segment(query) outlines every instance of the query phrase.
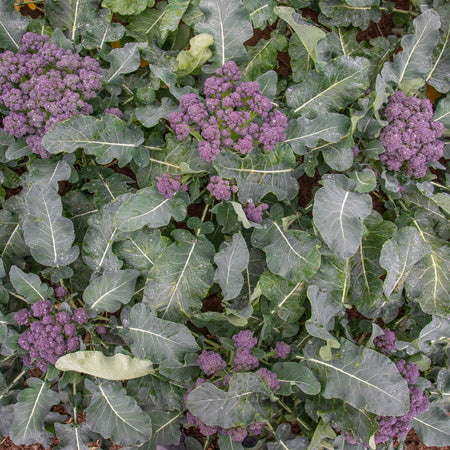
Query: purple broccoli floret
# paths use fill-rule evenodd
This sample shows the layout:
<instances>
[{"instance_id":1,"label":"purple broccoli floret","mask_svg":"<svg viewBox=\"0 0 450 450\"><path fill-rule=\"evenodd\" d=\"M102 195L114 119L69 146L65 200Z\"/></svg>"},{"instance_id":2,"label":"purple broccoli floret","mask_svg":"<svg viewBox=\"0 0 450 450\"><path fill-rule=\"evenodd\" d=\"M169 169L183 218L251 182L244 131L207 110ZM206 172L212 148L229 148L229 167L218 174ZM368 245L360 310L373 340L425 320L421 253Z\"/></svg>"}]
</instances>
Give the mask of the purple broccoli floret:
<instances>
[{"instance_id":1,"label":"purple broccoli floret","mask_svg":"<svg viewBox=\"0 0 450 450\"><path fill-rule=\"evenodd\" d=\"M200 99L193 93L183 95L180 99L180 111L172 113L168 116L169 121L179 140L184 140L191 133L199 133L203 140L198 145L199 153L202 158L209 162L214 161L219 153L225 149L233 149L243 155L251 153L254 148L262 145L267 152L273 150L275 144L285 140L285 131L287 127L287 118L285 114L277 110L273 110L273 106L270 100L262 94L258 82L240 82L240 72L238 66L232 61L227 61L222 68L216 69L216 74L206 79L204 83L204 91L205 99Z\"/></svg>"},{"instance_id":2,"label":"purple broccoli floret","mask_svg":"<svg viewBox=\"0 0 450 450\"><path fill-rule=\"evenodd\" d=\"M262 378L269 386L271 390L275 392L280 388L280 384L277 375L269 370L265 368L261 368L256 371L256 374Z\"/></svg>"},{"instance_id":3,"label":"purple broccoli floret","mask_svg":"<svg viewBox=\"0 0 450 450\"><path fill-rule=\"evenodd\" d=\"M248 433L246 429L241 427L235 427L237 428L233 428L223 429L223 428L220 430L222 434L230 436L232 441L235 442L241 442L247 437Z\"/></svg>"},{"instance_id":4,"label":"purple broccoli floret","mask_svg":"<svg viewBox=\"0 0 450 450\"><path fill-rule=\"evenodd\" d=\"M419 376L420 375L418 367L412 362L407 362L403 359L402 359L396 363L396 366L399 371L409 384L414 384Z\"/></svg>"},{"instance_id":5,"label":"purple broccoli floret","mask_svg":"<svg viewBox=\"0 0 450 450\"><path fill-rule=\"evenodd\" d=\"M276 344L274 351L275 357L281 358L282 359L286 359L289 354L291 350L290 346L287 344L283 342L278 341Z\"/></svg>"},{"instance_id":6,"label":"purple broccoli floret","mask_svg":"<svg viewBox=\"0 0 450 450\"><path fill-rule=\"evenodd\" d=\"M109 114L114 115L119 118L122 118L124 115L122 111L118 108L107 108L104 110L104 114Z\"/></svg>"},{"instance_id":7,"label":"purple broccoli floret","mask_svg":"<svg viewBox=\"0 0 450 450\"><path fill-rule=\"evenodd\" d=\"M384 329L384 334L381 336L377 336L373 341L374 345L378 347L381 353L386 354L386 352L396 352L396 347L395 343L397 339L394 331L388 329Z\"/></svg>"},{"instance_id":8,"label":"purple broccoli floret","mask_svg":"<svg viewBox=\"0 0 450 450\"><path fill-rule=\"evenodd\" d=\"M254 435L256 436L260 434L261 434L262 431L265 425L266 425L265 422L255 422L247 427L248 431Z\"/></svg>"},{"instance_id":9,"label":"purple broccoli floret","mask_svg":"<svg viewBox=\"0 0 450 450\"><path fill-rule=\"evenodd\" d=\"M235 371L250 370L257 368L259 366L259 362L256 356L254 356L248 349L244 349L238 348L236 354L234 361L234 367Z\"/></svg>"},{"instance_id":10,"label":"purple broccoli floret","mask_svg":"<svg viewBox=\"0 0 450 450\"><path fill-rule=\"evenodd\" d=\"M33 316L36 318L39 318L51 313L53 311L53 307L52 303L48 300L40 300L33 304L32 304L31 308L33 312Z\"/></svg>"},{"instance_id":11,"label":"purple broccoli floret","mask_svg":"<svg viewBox=\"0 0 450 450\"><path fill-rule=\"evenodd\" d=\"M237 334L232 336L233 341L236 348L238 348L250 350L256 346L258 342L257 338L253 336L253 332L249 330L242 330Z\"/></svg>"},{"instance_id":12,"label":"purple broccoli floret","mask_svg":"<svg viewBox=\"0 0 450 450\"><path fill-rule=\"evenodd\" d=\"M31 315L28 309L21 309L14 314L14 318L17 324L22 326L31 324L30 323L30 319Z\"/></svg>"},{"instance_id":13,"label":"purple broccoli floret","mask_svg":"<svg viewBox=\"0 0 450 450\"><path fill-rule=\"evenodd\" d=\"M244 207L244 211L245 213L247 218L251 221L257 223L261 223L262 221L263 211L267 209L268 209L268 205L266 203L262 203L257 206L252 202L250 202Z\"/></svg>"},{"instance_id":14,"label":"purple broccoli floret","mask_svg":"<svg viewBox=\"0 0 450 450\"><path fill-rule=\"evenodd\" d=\"M102 336L106 334L106 329L105 327L100 325L95 328L95 332L99 335Z\"/></svg>"},{"instance_id":15,"label":"purple broccoli floret","mask_svg":"<svg viewBox=\"0 0 450 450\"><path fill-rule=\"evenodd\" d=\"M187 185L182 185L180 181L181 177L179 176L171 176L166 173L161 177L157 177L157 188L159 193L168 199L173 197L177 192L183 191L187 191Z\"/></svg>"},{"instance_id":16,"label":"purple broccoli floret","mask_svg":"<svg viewBox=\"0 0 450 450\"><path fill-rule=\"evenodd\" d=\"M227 363L222 359L221 355L212 351L203 350L201 354L199 355L198 359L198 363L201 370L207 375L212 375L214 374L219 375L221 370L225 369Z\"/></svg>"},{"instance_id":17,"label":"purple broccoli floret","mask_svg":"<svg viewBox=\"0 0 450 450\"><path fill-rule=\"evenodd\" d=\"M380 137L385 152L380 155L380 160L387 165L389 170L398 171L406 165L406 174L420 178L424 177L427 171L427 162L439 160L443 155L444 142L439 139L445 130L442 123L433 120L433 107L429 99L421 99L414 97L407 97L402 91L396 91L390 98L383 115L389 124L381 130Z\"/></svg>"},{"instance_id":18,"label":"purple broccoli floret","mask_svg":"<svg viewBox=\"0 0 450 450\"><path fill-rule=\"evenodd\" d=\"M67 290L64 286L59 286L54 289L55 295L56 298L59 299L63 298L67 295L68 291Z\"/></svg>"},{"instance_id":19,"label":"purple broccoli floret","mask_svg":"<svg viewBox=\"0 0 450 450\"><path fill-rule=\"evenodd\" d=\"M93 110L92 106L85 101L96 97L96 93L102 86L101 76L102 70L99 64L95 59L88 56L84 57L67 49L59 48L56 44L49 42L48 36L29 32L24 34L19 52L15 54L9 50L0 54L0 102L10 111L3 120L4 130L15 137L27 136L26 141L34 153L38 154L43 158L47 158L49 154L41 144L42 137L54 124L79 114L90 115Z\"/></svg>"},{"instance_id":20,"label":"purple broccoli floret","mask_svg":"<svg viewBox=\"0 0 450 450\"><path fill-rule=\"evenodd\" d=\"M224 180L218 176L216 174L210 178L210 182L207 186L207 190L218 200L230 200L232 191L234 194L238 189L236 185L231 185L228 180Z\"/></svg>"},{"instance_id":21,"label":"purple broccoli floret","mask_svg":"<svg viewBox=\"0 0 450 450\"><path fill-rule=\"evenodd\" d=\"M80 325L82 325L88 322L88 316L87 311L83 308L79 308L73 312L73 320Z\"/></svg>"}]
</instances>

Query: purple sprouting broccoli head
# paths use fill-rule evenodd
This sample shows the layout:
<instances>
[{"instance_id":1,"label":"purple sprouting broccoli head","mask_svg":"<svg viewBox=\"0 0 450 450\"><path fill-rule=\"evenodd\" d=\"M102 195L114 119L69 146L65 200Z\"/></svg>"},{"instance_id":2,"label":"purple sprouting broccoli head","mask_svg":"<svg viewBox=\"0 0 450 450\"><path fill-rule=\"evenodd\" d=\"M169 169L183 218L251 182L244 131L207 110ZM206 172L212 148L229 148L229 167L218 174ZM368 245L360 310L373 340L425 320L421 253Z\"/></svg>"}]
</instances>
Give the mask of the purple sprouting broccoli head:
<instances>
[{"instance_id":1,"label":"purple sprouting broccoli head","mask_svg":"<svg viewBox=\"0 0 450 450\"><path fill-rule=\"evenodd\" d=\"M201 370L207 375L219 375L221 371L226 368L226 362L222 359L221 355L212 351L203 350L201 354L199 355L198 359L198 363Z\"/></svg>"},{"instance_id":2,"label":"purple sprouting broccoli head","mask_svg":"<svg viewBox=\"0 0 450 450\"><path fill-rule=\"evenodd\" d=\"M230 180L225 180L216 175L211 176L209 184L207 185L207 189L211 194L214 197L218 200L230 200L232 193L237 193L238 189L236 185L230 184Z\"/></svg>"},{"instance_id":3,"label":"purple sprouting broccoli head","mask_svg":"<svg viewBox=\"0 0 450 450\"><path fill-rule=\"evenodd\" d=\"M234 427L236 428L231 428L225 429L221 428L220 432L225 435L226 435L230 436L232 441L235 442L242 442L247 437L248 433L248 432L245 428L241 427Z\"/></svg>"},{"instance_id":4,"label":"purple sprouting broccoli head","mask_svg":"<svg viewBox=\"0 0 450 450\"><path fill-rule=\"evenodd\" d=\"M234 371L246 371L254 369L259 366L259 362L256 356L251 353L249 349L238 348L235 355L234 364Z\"/></svg>"},{"instance_id":5,"label":"purple sprouting broccoli head","mask_svg":"<svg viewBox=\"0 0 450 450\"><path fill-rule=\"evenodd\" d=\"M232 336L232 337L234 344L235 347L238 348L250 350L256 346L258 342L257 338L253 336L253 332L249 330L243 330L236 334Z\"/></svg>"},{"instance_id":6,"label":"purple sprouting broccoli head","mask_svg":"<svg viewBox=\"0 0 450 450\"><path fill-rule=\"evenodd\" d=\"M378 347L381 353L386 354L386 352L396 352L396 347L395 343L397 339L394 331L388 329L384 329L384 334L376 337L373 341L374 345Z\"/></svg>"},{"instance_id":7,"label":"purple sprouting broccoli head","mask_svg":"<svg viewBox=\"0 0 450 450\"><path fill-rule=\"evenodd\" d=\"M31 367L34 364L43 371L47 370L49 364L55 364L58 358L66 353L77 351L80 347L80 340L77 334L77 326L78 324L87 322L87 314L85 310L79 309L72 315L65 311L56 312L53 307L52 303L48 300L42 300L31 305L32 314L26 309L18 311L15 315L16 322L20 325L29 327L20 336L18 341L21 348L28 352L24 357L24 364Z\"/></svg>"},{"instance_id":8,"label":"purple sprouting broccoli head","mask_svg":"<svg viewBox=\"0 0 450 450\"><path fill-rule=\"evenodd\" d=\"M250 202L245 205L244 209L247 219L255 223L260 223L262 222L263 212L268 209L268 204L264 203L262 203L257 206L252 202Z\"/></svg>"},{"instance_id":9,"label":"purple sprouting broccoli head","mask_svg":"<svg viewBox=\"0 0 450 450\"><path fill-rule=\"evenodd\" d=\"M289 354L291 350L290 346L284 342L277 341L275 346L274 353L275 357L283 359L286 359Z\"/></svg>"},{"instance_id":10,"label":"purple sprouting broccoli head","mask_svg":"<svg viewBox=\"0 0 450 450\"><path fill-rule=\"evenodd\" d=\"M407 380L408 384L414 384L419 376L420 375L418 366L412 362L411 361L407 362L403 359L400 359L396 364L396 366L399 371L406 380Z\"/></svg>"},{"instance_id":11,"label":"purple sprouting broccoli head","mask_svg":"<svg viewBox=\"0 0 450 450\"><path fill-rule=\"evenodd\" d=\"M267 424L264 422L254 422L254 423L248 426L247 428L249 432L256 436L260 434L264 428L264 426Z\"/></svg>"},{"instance_id":12,"label":"purple sprouting broccoli head","mask_svg":"<svg viewBox=\"0 0 450 450\"><path fill-rule=\"evenodd\" d=\"M179 176L172 176L166 173L161 177L157 177L157 188L159 193L168 199L173 197L177 192L183 192L187 191L187 185L182 185L180 181L181 177Z\"/></svg>"},{"instance_id":13,"label":"purple sprouting broccoli head","mask_svg":"<svg viewBox=\"0 0 450 450\"><path fill-rule=\"evenodd\" d=\"M49 154L41 144L42 137L55 123L66 120L73 116L81 114L88 115L92 113L93 107L86 101L96 97L96 93L102 86L101 75L102 71L99 64L95 59L88 56L84 57L67 49L59 48L56 44L49 42L48 36L28 32L24 34L21 46L17 54L7 50L0 54L0 102L9 112L3 120L4 130L15 137L21 137L26 136L26 141L34 153L38 154L43 158L47 158Z\"/></svg>"},{"instance_id":14,"label":"purple sprouting broccoli head","mask_svg":"<svg viewBox=\"0 0 450 450\"><path fill-rule=\"evenodd\" d=\"M168 117L170 125L175 132L179 140L184 140L190 133L201 136L202 140L198 147L200 156L208 162L214 161L219 153L225 149L233 150L243 155L251 153L253 149L262 145L267 152L273 150L275 144L284 140L287 126L287 116L279 110L274 110L271 101L262 94L258 82L240 82L240 72L238 66L232 61L227 61L222 68L216 69L216 74L206 79L204 83L204 91L205 99L201 99L192 93L183 95L180 100L180 111L172 113Z\"/></svg>"},{"instance_id":15,"label":"purple sprouting broccoli head","mask_svg":"<svg viewBox=\"0 0 450 450\"><path fill-rule=\"evenodd\" d=\"M67 295L68 291L67 290L64 286L59 286L54 289L55 295L56 298L59 299L63 298Z\"/></svg>"},{"instance_id":16,"label":"purple sprouting broccoli head","mask_svg":"<svg viewBox=\"0 0 450 450\"><path fill-rule=\"evenodd\" d=\"M429 99L421 99L414 97L407 97L402 91L397 91L390 97L384 112L384 117L390 123L380 131L380 139L385 150L380 156L380 160L387 166L389 170L398 171L405 166L408 175L420 178L426 175L428 162L439 160L443 155L444 142L439 139L445 130L442 123L433 120L433 107Z\"/></svg>"},{"instance_id":17,"label":"purple sprouting broccoli head","mask_svg":"<svg viewBox=\"0 0 450 450\"><path fill-rule=\"evenodd\" d=\"M104 110L104 114L109 114L114 115L119 118L121 118L125 115L124 114L119 108L114 108L115 107L111 108L107 108Z\"/></svg>"},{"instance_id":18,"label":"purple sprouting broccoli head","mask_svg":"<svg viewBox=\"0 0 450 450\"><path fill-rule=\"evenodd\" d=\"M268 385L272 391L276 392L280 387L280 383L276 374L270 371L269 369L265 368L261 368L256 371L256 374L262 378Z\"/></svg>"}]
</instances>

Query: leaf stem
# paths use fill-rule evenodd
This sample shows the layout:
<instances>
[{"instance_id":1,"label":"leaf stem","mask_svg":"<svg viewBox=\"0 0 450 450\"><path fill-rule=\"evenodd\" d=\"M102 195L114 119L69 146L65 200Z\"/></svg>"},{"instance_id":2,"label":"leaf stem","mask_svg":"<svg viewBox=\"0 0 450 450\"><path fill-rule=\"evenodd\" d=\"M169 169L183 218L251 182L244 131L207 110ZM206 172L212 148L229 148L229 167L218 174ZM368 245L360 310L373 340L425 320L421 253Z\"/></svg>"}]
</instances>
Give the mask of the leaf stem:
<instances>
[{"instance_id":1,"label":"leaf stem","mask_svg":"<svg viewBox=\"0 0 450 450\"><path fill-rule=\"evenodd\" d=\"M21 300L26 302L27 303L28 303L26 299L23 297L17 294L10 291L9 290L9 294Z\"/></svg>"},{"instance_id":2,"label":"leaf stem","mask_svg":"<svg viewBox=\"0 0 450 450\"><path fill-rule=\"evenodd\" d=\"M0 399L3 398L20 379L26 372L26 370L23 370L11 383L8 387L7 385L6 391L1 395L0 394Z\"/></svg>"},{"instance_id":3,"label":"leaf stem","mask_svg":"<svg viewBox=\"0 0 450 450\"><path fill-rule=\"evenodd\" d=\"M75 426L77 423L77 409L75 401L76 391L76 385L77 384L73 383L73 394L74 400L73 415L73 419Z\"/></svg>"},{"instance_id":4,"label":"leaf stem","mask_svg":"<svg viewBox=\"0 0 450 450\"><path fill-rule=\"evenodd\" d=\"M198 229L196 233L196 236L200 236L199 235L201 231L201 226L203 223L207 214L207 212L209 208L210 205L208 204L206 204L201 217L200 227Z\"/></svg>"},{"instance_id":5,"label":"leaf stem","mask_svg":"<svg viewBox=\"0 0 450 450\"><path fill-rule=\"evenodd\" d=\"M416 17L417 16L420 14L414 11L398 9L399 8L393 8L381 7L377 9L379 9L383 11L389 11L393 13L398 13L411 15Z\"/></svg>"}]
</instances>

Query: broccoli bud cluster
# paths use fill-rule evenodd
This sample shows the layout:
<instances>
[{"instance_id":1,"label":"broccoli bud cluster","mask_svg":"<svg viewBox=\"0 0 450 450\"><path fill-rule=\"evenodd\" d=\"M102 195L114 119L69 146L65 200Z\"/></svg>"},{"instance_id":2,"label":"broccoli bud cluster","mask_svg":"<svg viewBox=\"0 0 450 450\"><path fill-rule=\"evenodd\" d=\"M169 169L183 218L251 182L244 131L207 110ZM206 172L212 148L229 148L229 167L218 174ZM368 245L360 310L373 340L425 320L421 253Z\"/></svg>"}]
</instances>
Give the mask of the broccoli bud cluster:
<instances>
[{"instance_id":1,"label":"broccoli bud cluster","mask_svg":"<svg viewBox=\"0 0 450 450\"><path fill-rule=\"evenodd\" d=\"M390 98L384 112L384 117L390 123L381 130L380 139L385 150L380 156L381 161L387 166L389 170L398 171L406 164L406 174L420 178L425 176L427 169L427 162L439 160L443 155L444 143L438 139L444 133L444 127L442 123L433 120L433 108L431 102L427 99L421 99L414 97L407 97L402 91L397 91Z\"/></svg>"},{"instance_id":2,"label":"broccoli bud cluster","mask_svg":"<svg viewBox=\"0 0 450 450\"><path fill-rule=\"evenodd\" d=\"M86 310L80 308L76 310L71 314L64 311L56 312L50 300L41 300L31 305L31 311L25 308L20 310L15 313L14 318L18 325L29 327L21 335L18 342L22 349L28 352L23 359L24 365L30 367L35 363L38 368L45 372L48 366L48 363L55 364L58 358L64 354L73 352L79 349L80 343L76 327L78 325L82 325L88 322L88 316Z\"/></svg>"},{"instance_id":3,"label":"broccoli bud cluster","mask_svg":"<svg viewBox=\"0 0 450 450\"><path fill-rule=\"evenodd\" d=\"M227 388L233 373L252 370L259 367L259 361L257 357L250 352L258 344L258 340L250 330L243 330L231 337L235 348L234 359L234 365L230 373L226 373L227 364L220 354L213 351L203 350L198 359L198 363L200 368L206 376L220 377L214 381L202 378L196 379L195 388L202 384L213 382L218 388ZM198 427L199 431L205 436L209 436L219 433L230 436L232 441L237 442L243 442L250 435L256 436L262 433L266 422L255 422L245 427L224 428L217 426L208 426L190 412L188 411L186 415L189 425ZM269 387L275 393L280 387L280 383L276 374L266 368L260 368L254 373L259 376ZM290 352L290 346L283 342L277 342L275 348L268 355L277 358L286 358ZM187 407L187 397L192 390L191 388L185 398L186 409Z\"/></svg>"},{"instance_id":4,"label":"broccoli bud cluster","mask_svg":"<svg viewBox=\"0 0 450 450\"><path fill-rule=\"evenodd\" d=\"M207 161L214 161L219 153L224 149L232 149L244 155L249 153L261 143L266 151L272 151L275 144L284 140L287 123L287 118L285 114L273 108L271 101L261 93L259 82L239 82L241 74L235 62L229 61L216 71L216 75L206 79L204 85L205 100L201 100L193 93L183 95L180 100L180 111L169 114L169 121L179 140L184 140L193 131L198 132L203 140L199 142L198 148L201 157Z\"/></svg>"},{"instance_id":5,"label":"broccoli bud cluster","mask_svg":"<svg viewBox=\"0 0 450 450\"><path fill-rule=\"evenodd\" d=\"M21 49L16 54L10 51L0 52L0 102L10 111L3 120L4 131L18 138L27 136L26 141L34 153L46 159L49 155L42 145L41 138L54 124L79 114L90 115L93 111L93 107L85 101L96 97L96 92L102 86L100 65L95 59L74 54L71 50L60 48L55 44L49 42L48 36L28 32L23 35Z\"/></svg>"}]
</instances>

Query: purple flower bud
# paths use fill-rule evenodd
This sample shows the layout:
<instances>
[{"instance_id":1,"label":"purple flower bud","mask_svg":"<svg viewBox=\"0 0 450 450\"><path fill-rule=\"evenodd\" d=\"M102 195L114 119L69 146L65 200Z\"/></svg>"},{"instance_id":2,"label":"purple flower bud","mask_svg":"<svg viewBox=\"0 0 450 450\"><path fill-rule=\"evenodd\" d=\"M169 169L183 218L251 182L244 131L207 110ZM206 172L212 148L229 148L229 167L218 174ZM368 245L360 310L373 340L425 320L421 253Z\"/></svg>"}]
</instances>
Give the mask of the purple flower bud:
<instances>
[{"instance_id":1,"label":"purple flower bud","mask_svg":"<svg viewBox=\"0 0 450 450\"><path fill-rule=\"evenodd\" d=\"M274 351L276 357L283 359L286 359L289 354L291 350L290 346L287 344L283 342L278 341L276 344Z\"/></svg>"},{"instance_id":2,"label":"purple flower bud","mask_svg":"<svg viewBox=\"0 0 450 450\"><path fill-rule=\"evenodd\" d=\"M73 320L80 325L82 325L88 322L88 315L86 310L82 308L79 308L73 312Z\"/></svg>"},{"instance_id":3,"label":"purple flower bud","mask_svg":"<svg viewBox=\"0 0 450 450\"><path fill-rule=\"evenodd\" d=\"M249 330L242 330L237 334L232 336L233 341L236 348L240 348L250 350L256 346L258 342L257 338L253 336L253 332Z\"/></svg>"},{"instance_id":4,"label":"purple flower bud","mask_svg":"<svg viewBox=\"0 0 450 450\"><path fill-rule=\"evenodd\" d=\"M106 329L105 327L100 325L96 327L95 332L101 336L106 334Z\"/></svg>"},{"instance_id":5,"label":"purple flower bud","mask_svg":"<svg viewBox=\"0 0 450 450\"><path fill-rule=\"evenodd\" d=\"M14 318L17 324L22 326L29 325L30 323L30 319L31 315L28 309L21 309L14 314Z\"/></svg>"},{"instance_id":6,"label":"purple flower bud","mask_svg":"<svg viewBox=\"0 0 450 450\"><path fill-rule=\"evenodd\" d=\"M172 198L175 194L177 192L183 191L187 191L187 185L182 185L180 181L181 177L179 176L171 176L166 173L161 177L157 177L157 188L159 193L167 198Z\"/></svg>"},{"instance_id":7,"label":"purple flower bud","mask_svg":"<svg viewBox=\"0 0 450 450\"><path fill-rule=\"evenodd\" d=\"M377 336L373 341L375 346L379 348L381 353L386 354L386 352L395 352L396 348L395 343L397 339L394 331L388 329L384 329L384 334L381 336Z\"/></svg>"},{"instance_id":8,"label":"purple flower bud","mask_svg":"<svg viewBox=\"0 0 450 450\"><path fill-rule=\"evenodd\" d=\"M207 375L219 375L221 370L224 370L226 366L226 363L219 354L212 351L203 350L201 354L199 355L198 359L198 363L201 370Z\"/></svg>"},{"instance_id":9,"label":"purple flower bud","mask_svg":"<svg viewBox=\"0 0 450 450\"><path fill-rule=\"evenodd\" d=\"M263 211L267 209L268 209L268 205L266 203L262 203L257 206L252 202L250 202L244 207L244 211L248 219L253 222L257 223L261 223L262 221Z\"/></svg>"},{"instance_id":10,"label":"purple flower bud","mask_svg":"<svg viewBox=\"0 0 450 450\"><path fill-rule=\"evenodd\" d=\"M60 299L66 296L68 292L66 288L62 286L61 286L54 288L55 295L57 299Z\"/></svg>"},{"instance_id":11,"label":"purple flower bud","mask_svg":"<svg viewBox=\"0 0 450 450\"><path fill-rule=\"evenodd\" d=\"M53 311L53 307L52 303L48 300L41 300L31 305L31 308L33 312L33 316L37 318L42 317L45 315L49 314Z\"/></svg>"},{"instance_id":12,"label":"purple flower bud","mask_svg":"<svg viewBox=\"0 0 450 450\"><path fill-rule=\"evenodd\" d=\"M262 378L269 386L271 390L275 392L280 388L280 384L277 375L269 370L265 368L261 368L256 371L256 374Z\"/></svg>"},{"instance_id":13,"label":"purple flower bud","mask_svg":"<svg viewBox=\"0 0 450 450\"><path fill-rule=\"evenodd\" d=\"M234 367L235 371L250 370L257 368L259 364L257 357L250 353L250 350L246 349L237 349L236 354L234 361Z\"/></svg>"}]
</instances>

